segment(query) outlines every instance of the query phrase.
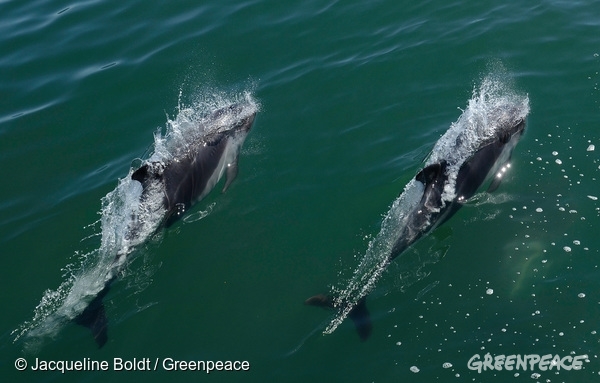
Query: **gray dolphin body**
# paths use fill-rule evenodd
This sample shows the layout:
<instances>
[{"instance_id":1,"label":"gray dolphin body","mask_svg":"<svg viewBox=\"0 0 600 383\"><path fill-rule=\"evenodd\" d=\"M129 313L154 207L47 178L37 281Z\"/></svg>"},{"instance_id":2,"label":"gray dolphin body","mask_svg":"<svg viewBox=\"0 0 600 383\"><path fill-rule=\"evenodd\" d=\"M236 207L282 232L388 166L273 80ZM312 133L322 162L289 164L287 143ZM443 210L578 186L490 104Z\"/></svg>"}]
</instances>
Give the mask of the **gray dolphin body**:
<instances>
[{"instance_id":1,"label":"gray dolphin body","mask_svg":"<svg viewBox=\"0 0 600 383\"><path fill-rule=\"evenodd\" d=\"M417 241L453 216L468 199L472 197L489 178L493 177L487 191L493 191L498 187L511 155L525 128L525 118L529 111L528 98L523 103L514 105L503 105L495 110L488 112L484 121L472 125L466 122L453 124L451 128L436 144L425 165L407 185L404 190L392 206L382 225L382 229L378 237L386 237L379 243L386 243L378 247L383 254L377 265L378 270L368 270L362 275L357 272L349 287L339 296L320 294L307 299L304 304L338 309L340 321L333 328L347 316L353 321L361 339L365 340L371 335L372 325L366 305L366 296L383 269L391 262ZM492 127L484 126L493 123ZM326 332L334 331L329 328Z\"/></svg>"},{"instance_id":2,"label":"gray dolphin body","mask_svg":"<svg viewBox=\"0 0 600 383\"><path fill-rule=\"evenodd\" d=\"M256 112L242 113L242 106L235 104L228 107L220 109L208 116L203 123L205 126L197 137L171 149L168 155L149 158L136 170L131 173L130 178L132 182L139 182L142 188L136 211L132 216L123 240L126 244L117 252L112 266L108 273L104 288L95 296L84 310L73 320L77 323L90 328L99 347L103 346L107 341L107 320L102 300L106 295L120 268L129 254L148 238L148 234L161 228L170 226L194 204L209 194L225 173L227 178L222 192L227 189L237 174L239 151L254 121Z\"/></svg>"},{"instance_id":3,"label":"gray dolphin body","mask_svg":"<svg viewBox=\"0 0 600 383\"><path fill-rule=\"evenodd\" d=\"M443 196L445 190L450 182L448 172L449 163L446 159L429 165L423 169L415 176L415 180L423 185L424 190L419 204L408 216L406 225L395 243L389 256L390 261L397 257L405 250L424 235L450 219L463 205L467 200L471 198L490 176L494 176L487 190L490 193L497 189L504 173L502 167L507 164L511 154L525 128L525 120L519 120L511 126L504 127L493 137L460 166L455 182L453 197L450 201L444 201Z\"/></svg>"},{"instance_id":4,"label":"gray dolphin body","mask_svg":"<svg viewBox=\"0 0 600 383\"><path fill-rule=\"evenodd\" d=\"M206 135L192 145L182 150L181 157L174 158L167 162L161 161L147 161L131 175L132 180L138 181L143 185L142 201L153 197L157 193L163 194L163 202L162 207L165 211L165 225L169 226L180 217L196 202L204 198L214 187L225 173L227 179L222 191L225 192L238 173L238 158L241 147L255 119L255 112L245 117L228 122L231 124ZM216 121L240 109L239 105L234 105L225 109L217 110L209 120Z\"/></svg>"}]
</instances>

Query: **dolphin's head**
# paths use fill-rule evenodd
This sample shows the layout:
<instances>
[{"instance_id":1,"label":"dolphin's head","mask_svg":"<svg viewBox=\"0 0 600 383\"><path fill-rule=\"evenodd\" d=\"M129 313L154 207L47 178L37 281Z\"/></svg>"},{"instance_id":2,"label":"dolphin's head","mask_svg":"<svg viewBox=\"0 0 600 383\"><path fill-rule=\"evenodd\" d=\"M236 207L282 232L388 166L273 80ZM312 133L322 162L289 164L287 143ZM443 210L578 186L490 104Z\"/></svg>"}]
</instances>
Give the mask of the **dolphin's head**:
<instances>
[{"instance_id":1,"label":"dolphin's head","mask_svg":"<svg viewBox=\"0 0 600 383\"><path fill-rule=\"evenodd\" d=\"M253 124L256 114L256 112L252 112L251 114L242 118L235 124L234 129L238 131L246 132L247 133L251 128Z\"/></svg>"},{"instance_id":2,"label":"dolphin's head","mask_svg":"<svg viewBox=\"0 0 600 383\"><path fill-rule=\"evenodd\" d=\"M515 122L501 126L498 133L498 137L501 143L505 144L511 141L518 141L523 133L525 126L525 119L520 119Z\"/></svg>"},{"instance_id":3,"label":"dolphin's head","mask_svg":"<svg viewBox=\"0 0 600 383\"><path fill-rule=\"evenodd\" d=\"M525 119L520 119L511 125L507 130L511 136L516 135L514 134L519 134L519 135L523 133L525 126Z\"/></svg>"},{"instance_id":4,"label":"dolphin's head","mask_svg":"<svg viewBox=\"0 0 600 383\"><path fill-rule=\"evenodd\" d=\"M213 125L217 126L217 130L222 132L239 133L248 133L252 126L256 115L256 110L248 111L248 106L238 103L236 103L220 109L212 113L208 119Z\"/></svg>"},{"instance_id":5,"label":"dolphin's head","mask_svg":"<svg viewBox=\"0 0 600 383\"><path fill-rule=\"evenodd\" d=\"M514 137L517 139L522 135L525 127L526 112L523 116L523 107L518 104L508 106L506 105L499 106L495 111L489 114L493 122L495 119L498 129L498 134L501 140L502 141L506 142Z\"/></svg>"}]
</instances>

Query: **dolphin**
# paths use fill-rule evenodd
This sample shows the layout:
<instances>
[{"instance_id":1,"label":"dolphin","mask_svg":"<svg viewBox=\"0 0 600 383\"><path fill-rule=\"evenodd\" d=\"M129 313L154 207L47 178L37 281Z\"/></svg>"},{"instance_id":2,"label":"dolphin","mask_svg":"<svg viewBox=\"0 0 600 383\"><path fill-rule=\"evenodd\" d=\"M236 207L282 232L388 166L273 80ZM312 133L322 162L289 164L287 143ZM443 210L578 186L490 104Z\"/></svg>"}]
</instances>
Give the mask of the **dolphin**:
<instances>
[{"instance_id":1,"label":"dolphin","mask_svg":"<svg viewBox=\"0 0 600 383\"><path fill-rule=\"evenodd\" d=\"M82 312L74 318L74 322L90 329L98 346L102 347L107 341L107 321L103 301L128 255L154 232L171 225L180 218L192 206L211 192L225 174L227 179L221 192L226 191L238 173L238 158L243 143L254 122L257 110L245 111L242 104L234 104L217 110L203 119L196 130L198 134L180 141L174 140L173 147L169 148L166 154L154 155L142 162L140 167L128 174L133 189L142 187L136 202L137 209L133 209L122 244L109 268L104 286L91 300Z\"/></svg>"},{"instance_id":2,"label":"dolphin","mask_svg":"<svg viewBox=\"0 0 600 383\"><path fill-rule=\"evenodd\" d=\"M239 151L254 122L256 111L249 115L233 121L230 125L207 134L184 151L180 157L174 158L167 162L161 161L146 161L131 175L131 179L140 182L143 188L141 199L145 201L154 196L157 192L163 195L162 207L165 211L165 226L168 227L184 214L193 204L199 201L209 194L225 173L226 179L222 192L226 191L237 175ZM240 113L242 109L237 103L227 108L221 109L211 115L210 121L215 122L233 112Z\"/></svg>"},{"instance_id":3,"label":"dolphin","mask_svg":"<svg viewBox=\"0 0 600 383\"><path fill-rule=\"evenodd\" d=\"M372 332L372 324L366 304L366 297L374 282L388 265L421 238L448 220L491 178L487 192L497 189L508 167L512 152L524 132L526 117L529 111L528 98L517 100L509 99L494 103L485 98L479 105L471 105L451 128L438 140L423 167L408 184L392 206L382 225L376 248L383 254L378 254L377 265L369 270L356 273L348 289L338 296L323 294L316 295L306 300L304 304L339 309L339 322L327 329L331 332L347 315L353 321L361 339L366 340Z\"/></svg>"}]
</instances>

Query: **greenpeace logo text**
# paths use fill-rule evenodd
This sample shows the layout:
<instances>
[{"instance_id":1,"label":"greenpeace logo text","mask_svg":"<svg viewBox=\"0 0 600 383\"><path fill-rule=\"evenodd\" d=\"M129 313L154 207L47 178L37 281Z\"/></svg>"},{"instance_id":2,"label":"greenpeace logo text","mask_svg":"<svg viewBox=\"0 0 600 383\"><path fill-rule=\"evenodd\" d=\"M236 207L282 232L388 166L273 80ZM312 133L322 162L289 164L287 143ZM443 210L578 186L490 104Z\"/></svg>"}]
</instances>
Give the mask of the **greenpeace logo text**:
<instances>
[{"instance_id":1,"label":"greenpeace logo text","mask_svg":"<svg viewBox=\"0 0 600 383\"><path fill-rule=\"evenodd\" d=\"M535 354L519 355L497 355L493 356L488 353L481 359L479 354L473 355L468 362L468 368L481 373L482 371L493 370L499 371L504 370L510 371L515 370L529 371L566 370L580 370L584 361L588 359L587 355L570 356L570 355L562 357L558 355L547 354L542 356Z\"/></svg>"}]
</instances>

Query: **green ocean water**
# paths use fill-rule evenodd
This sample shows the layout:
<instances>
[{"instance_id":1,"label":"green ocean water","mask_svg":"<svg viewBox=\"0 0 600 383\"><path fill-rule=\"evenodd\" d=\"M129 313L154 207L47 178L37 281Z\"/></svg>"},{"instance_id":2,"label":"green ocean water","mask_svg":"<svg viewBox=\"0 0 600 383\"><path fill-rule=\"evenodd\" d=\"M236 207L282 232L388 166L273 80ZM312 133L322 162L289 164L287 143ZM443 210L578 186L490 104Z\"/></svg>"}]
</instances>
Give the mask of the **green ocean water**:
<instances>
[{"instance_id":1,"label":"green ocean water","mask_svg":"<svg viewBox=\"0 0 600 383\"><path fill-rule=\"evenodd\" d=\"M503 382L511 380L549 382L596 382L600 377L598 321L600 310L598 256L600 215L598 118L600 110L600 7L594 1L476 2L309 1L298 3L268 1L158 2L39 1L0 1L0 277L2 314L0 321L0 376L2 381L145 381L422 382L440 381ZM250 92L262 107L241 153L239 177L225 194L215 191L191 212L210 212L204 219L175 224L133 259L106 299L110 341L99 350L87 329L71 324L38 342L19 335L33 319L38 305L52 308L51 295L69 276L83 271L81 258L99 245L101 201L135 163L151 151L155 132L177 117L180 108L219 96L234 97ZM302 304L307 297L344 286L359 264L391 204L422 165L437 140L461 114L484 77L500 72L517 92L528 95L531 109L525 134L514 151L508 178L492 196L481 195L391 265L368 299L374 330L369 341L361 342L349 320L329 335L322 335L335 313ZM470 357L485 354L498 355L529 354L571 356L586 355L582 370L473 371L467 367ZM113 359L159 361L249 361L250 371L114 371ZM31 371L36 359L47 361L108 361L110 371ZM14 367L18 357L30 364L23 372Z\"/></svg>"}]
</instances>

